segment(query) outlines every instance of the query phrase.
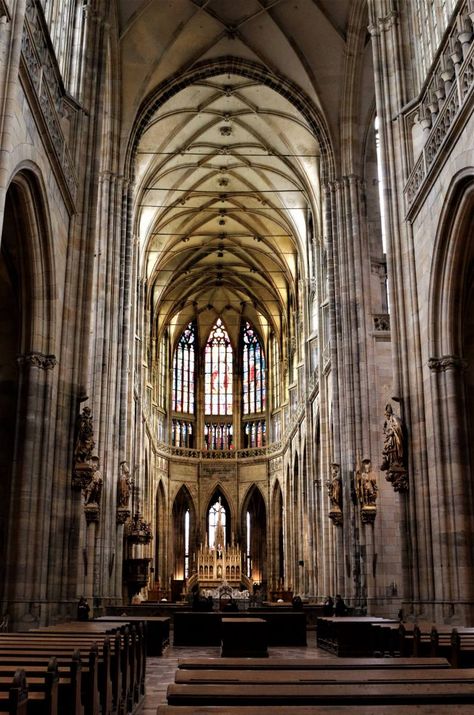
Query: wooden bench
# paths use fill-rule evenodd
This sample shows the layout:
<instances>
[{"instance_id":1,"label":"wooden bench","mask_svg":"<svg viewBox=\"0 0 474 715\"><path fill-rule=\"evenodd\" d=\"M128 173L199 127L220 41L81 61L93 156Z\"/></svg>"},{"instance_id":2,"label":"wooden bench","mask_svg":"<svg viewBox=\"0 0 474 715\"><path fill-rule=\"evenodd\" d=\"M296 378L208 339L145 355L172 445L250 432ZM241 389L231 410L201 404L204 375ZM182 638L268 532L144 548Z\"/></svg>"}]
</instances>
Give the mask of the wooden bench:
<instances>
[{"instance_id":1,"label":"wooden bench","mask_svg":"<svg viewBox=\"0 0 474 715\"><path fill-rule=\"evenodd\" d=\"M452 648L450 660L453 668L464 668L474 666L474 628L454 628L452 632L451 641Z\"/></svg>"},{"instance_id":2,"label":"wooden bench","mask_svg":"<svg viewBox=\"0 0 474 715\"><path fill-rule=\"evenodd\" d=\"M145 639L147 656L161 656L164 650L169 644L170 625L171 617L157 616L104 616L93 620L92 623L107 624L121 624L125 623L138 625L136 624L140 623L144 624L146 637Z\"/></svg>"},{"instance_id":3,"label":"wooden bench","mask_svg":"<svg viewBox=\"0 0 474 715\"><path fill-rule=\"evenodd\" d=\"M430 656L431 652L431 633L433 628L433 624L429 622L421 622L419 623L415 623L413 630L413 655L416 657Z\"/></svg>"},{"instance_id":4,"label":"wooden bench","mask_svg":"<svg viewBox=\"0 0 474 715\"><path fill-rule=\"evenodd\" d=\"M342 658L332 659L328 658L302 659L273 657L267 660L248 658L179 658L178 663L178 669L238 669L242 670L246 669L255 670L259 669L270 670L288 670L292 669L303 670L326 670L359 669L368 670L392 668L400 669L423 668L449 668L450 664L446 658L394 658L390 657L382 658Z\"/></svg>"},{"instance_id":5,"label":"wooden bench","mask_svg":"<svg viewBox=\"0 0 474 715\"><path fill-rule=\"evenodd\" d=\"M371 623L371 634L373 653L372 653L374 657L400 657L399 642L399 622L395 623Z\"/></svg>"},{"instance_id":6,"label":"wooden bench","mask_svg":"<svg viewBox=\"0 0 474 715\"><path fill-rule=\"evenodd\" d=\"M17 669L13 677L6 682L0 682L0 715L27 715L28 697L28 690L25 673L22 669Z\"/></svg>"},{"instance_id":7,"label":"wooden bench","mask_svg":"<svg viewBox=\"0 0 474 715\"><path fill-rule=\"evenodd\" d=\"M94 621L82 624L74 623L63 624L29 632L46 634L60 638L94 639L107 637L106 634L114 634L114 641L112 649L111 662L113 697L115 710L121 682L122 690L121 697L130 709L142 700L145 690L146 654L145 631L145 624L141 622L129 625L120 621L113 627L112 622L106 623L98 623ZM119 636L120 648L117 638Z\"/></svg>"},{"instance_id":8,"label":"wooden bench","mask_svg":"<svg viewBox=\"0 0 474 715\"><path fill-rule=\"evenodd\" d=\"M73 642L82 647L95 642L99 643L99 687L103 712L108 710L111 696L114 710L120 707L122 703L126 703L126 707L131 711L135 703L139 703L144 694L145 669L146 665L144 640L142 635L142 641L133 626L131 631L125 626L113 630L108 636L104 632L104 627L94 626L87 622L85 630L91 632L79 633L71 630L71 623L39 631L30 631L29 634L37 634L39 638L47 637L50 644L56 648L61 644L67 644ZM110 653L110 657L104 659L102 643L107 643ZM0 637L0 649L3 642Z\"/></svg>"},{"instance_id":9,"label":"wooden bench","mask_svg":"<svg viewBox=\"0 0 474 715\"><path fill-rule=\"evenodd\" d=\"M371 657L374 650L372 624L398 624L398 621L379 617L363 616L365 617L326 617L318 618L316 629L318 647L333 653L341 657Z\"/></svg>"},{"instance_id":10,"label":"wooden bench","mask_svg":"<svg viewBox=\"0 0 474 715\"><path fill-rule=\"evenodd\" d=\"M396 669L392 668L369 671L362 669L353 670L345 669L327 669L309 670L299 669L277 670L205 670L177 670L175 676L175 682L183 684L205 683L214 684L231 683L240 684L252 684L333 683L343 685L349 683L404 683L408 685L412 683L465 683L474 679L474 669L462 670L450 668L432 669Z\"/></svg>"},{"instance_id":11,"label":"wooden bench","mask_svg":"<svg viewBox=\"0 0 474 715\"><path fill-rule=\"evenodd\" d=\"M167 692L168 705L214 706L245 705L284 705L292 707L296 705L316 705L349 704L356 702L360 705L391 704L429 704L434 703L447 705L470 704L474 703L474 682L448 682L430 681L426 682L395 683L353 682L344 684L338 683L315 683L229 684L225 683L203 684L169 684Z\"/></svg>"},{"instance_id":12,"label":"wooden bench","mask_svg":"<svg viewBox=\"0 0 474 715\"><path fill-rule=\"evenodd\" d=\"M63 681L64 687L60 687L60 694L63 690L65 695L61 695L61 702L69 701L76 702L76 697L71 696L75 685L70 682L73 658L70 648L66 651L53 650L49 646L45 649L30 649L26 647L4 650L0 646L0 661L2 666L12 665L24 669L43 664L48 664L53 651L60 670L60 682ZM91 647L87 661L81 663L80 695L81 703L86 713L92 715L99 715L99 708L100 696L98 680L98 648Z\"/></svg>"},{"instance_id":13,"label":"wooden bench","mask_svg":"<svg viewBox=\"0 0 474 715\"><path fill-rule=\"evenodd\" d=\"M81 702L81 665L80 654L77 652L70 661L69 668L65 668L58 662L56 658L50 659L47 664L47 672L51 671L51 663L54 662L54 669L57 670L58 678L58 693L57 700L59 713L66 713L69 715L82 715L83 709ZM26 662L21 664L21 670L25 673L27 680L30 692L34 689L35 679L42 676L44 678L46 659L40 664ZM0 661L0 677L6 678L10 678L15 675L16 666L6 662Z\"/></svg>"},{"instance_id":14,"label":"wooden bench","mask_svg":"<svg viewBox=\"0 0 474 715\"><path fill-rule=\"evenodd\" d=\"M156 715L211 715L215 714L222 715L288 715L289 711L293 715L368 715L367 707L362 705L329 705L317 706L292 705L291 710L286 706L273 705L265 706L186 706L160 705L156 711ZM422 704L412 705L400 704L396 705L391 704L387 705L370 705L370 715L447 715L446 704L432 704L426 705ZM472 715L472 705L456 705L456 715Z\"/></svg>"},{"instance_id":15,"label":"wooden bench","mask_svg":"<svg viewBox=\"0 0 474 715\"><path fill-rule=\"evenodd\" d=\"M57 662L51 657L46 667L42 666L25 671L25 669L21 669L23 683L22 688L27 690L28 696L27 711L28 715L58 715L58 690L59 676ZM19 670L12 666L0 670L0 689L6 688L11 689L13 680L18 677Z\"/></svg>"}]
</instances>

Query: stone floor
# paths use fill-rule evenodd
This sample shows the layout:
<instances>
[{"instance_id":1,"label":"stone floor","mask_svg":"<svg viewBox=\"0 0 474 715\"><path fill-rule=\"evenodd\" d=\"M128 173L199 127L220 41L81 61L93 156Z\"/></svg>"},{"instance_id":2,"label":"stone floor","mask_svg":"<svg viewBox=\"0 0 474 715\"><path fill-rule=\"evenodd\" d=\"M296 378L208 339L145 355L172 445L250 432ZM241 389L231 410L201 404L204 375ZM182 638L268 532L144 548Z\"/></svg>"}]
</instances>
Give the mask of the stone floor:
<instances>
[{"instance_id":1,"label":"stone floor","mask_svg":"<svg viewBox=\"0 0 474 715\"><path fill-rule=\"evenodd\" d=\"M166 693L168 684L174 681L179 657L220 657L220 647L181 647L169 646L162 657L155 657L147 659L146 694L143 708L139 715L155 715L158 705L166 704ZM319 657L324 658L335 658L335 656L316 647L315 631L308 631L308 647L269 648L269 657L284 657L289 658L293 657L298 659Z\"/></svg>"}]
</instances>

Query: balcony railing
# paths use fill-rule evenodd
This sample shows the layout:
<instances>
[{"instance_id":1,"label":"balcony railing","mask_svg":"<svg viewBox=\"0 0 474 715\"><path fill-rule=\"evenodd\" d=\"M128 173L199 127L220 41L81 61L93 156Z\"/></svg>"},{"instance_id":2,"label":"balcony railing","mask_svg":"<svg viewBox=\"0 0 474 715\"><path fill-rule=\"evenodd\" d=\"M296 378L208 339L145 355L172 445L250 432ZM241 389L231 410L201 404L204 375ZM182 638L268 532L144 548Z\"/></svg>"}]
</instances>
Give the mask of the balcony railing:
<instances>
[{"instance_id":1,"label":"balcony railing","mask_svg":"<svg viewBox=\"0 0 474 715\"><path fill-rule=\"evenodd\" d=\"M462 122L457 121L463 116L463 110L469 102L474 84L474 45L473 41L474 3L470 0L465 0L458 9L450 30L447 34L435 60L416 106L411 105L404 118L409 132L414 123L418 123L426 138L419 157L413 167L405 188L406 202L409 214L413 212L419 198L442 154L441 149L456 135L456 129L462 129Z\"/></svg>"}]
</instances>

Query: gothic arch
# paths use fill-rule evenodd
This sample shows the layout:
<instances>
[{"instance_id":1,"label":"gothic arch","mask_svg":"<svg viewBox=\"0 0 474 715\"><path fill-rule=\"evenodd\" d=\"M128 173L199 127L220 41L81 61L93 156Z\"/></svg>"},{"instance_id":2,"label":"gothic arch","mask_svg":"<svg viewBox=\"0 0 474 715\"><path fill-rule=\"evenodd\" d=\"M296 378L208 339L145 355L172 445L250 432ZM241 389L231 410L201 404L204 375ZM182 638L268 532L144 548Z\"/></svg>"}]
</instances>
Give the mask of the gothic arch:
<instances>
[{"instance_id":1,"label":"gothic arch","mask_svg":"<svg viewBox=\"0 0 474 715\"><path fill-rule=\"evenodd\" d=\"M474 168L461 172L455 177L447 194L436 238L432 267L429 300L429 358L432 435L436 480L431 479L430 498L433 508L437 508L438 501L443 502L445 493L451 495L446 507L436 512L440 514L434 547L447 564L463 563L464 569L450 570L440 584L436 583L435 588L440 590L440 599L473 601L474 585L469 575L474 562L471 545L474 532L474 491L473 476L474 454L474 312L474 240Z\"/></svg>"},{"instance_id":2,"label":"gothic arch","mask_svg":"<svg viewBox=\"0 0 474 715\"><path fill-rule=\"evenodd\" d=\"M247 561L247 573L254 582L260 584L268 579L266 561L267 563L267 512L265 500L259 488L254 483L248 490L242 505L241 516L241 531L246 548L245 549ZM250 526L250 534L247 532Z\"/></svg>"},{"instance_id":3,"label":"gothic arch","mask_svg":"<svg viewBox=\"0 0 474 715\"><path fill-rule=\"evenodd\" d=\"M468 289L469 272L474 258L474 242L468 238L473 235L474 179L474 167L461 172L454 178L445 200L436 240L431 274L430 297L429 302L430 308L429 327L430 352L432 356L448 355L462 357L463 339L462 321L464 317L462 309L465 308L465 300Z\"/></svg>"},{"instance_id":4,"label":"gothic arch","mask_svg":"<svg viewBox=\"0 0 474 715\"><path fill-rule=\"evenodd\" d=\"M233 527L236 523L235 509L233 509L231 505L232 503L225 490L218 481L210 492L210 496L205 503L204 523L205 533L207 536L209 528L209 511L212 505L220 498L222 504L225 509L228 516L225 529L226 543L231 544L233 534L236 539L238 535L234 533L234 529Z\"/></svg>"},{"instance_id":5,"label":"gothic arch","mask_svg":"<svg viewBox=\"0 0 474 715\"><path fill-rule=\"evenodd\" d=\"M186 485L182 485L175 497L173 501L172 512L172 527L171 531L172 535L171 554L172 560L171 565L173 586L172 589L179 589L183 584L185 580L185 559L186 555L185 546L185 514L189 509L189 548L188 555L192 553L196 550L196 544L197 522L195 505L189 490Z\"/></svg>"},{"instance_id":6,"label":"gothic arch","mask_svg":"<svg viewBox=\"0 0 474 715\"><path fill-rule=\"evenodd\" d=\"M167 519L167 504L165 488L162 480L160 478L155 495L155 514L154 537L154 574L155 572L154 580L162 585L166 585L167 568L166 557L167 550L166 546L166 536L167 530L165 527Z\"/></svg>"},{"instance_id":7,"label":"gothic arch","mask_svg":"<svg viewBox=\"0 0 474 715\"><path fill-rule=\"evenodd\" d=\"M16 576L17 568L26 569L34 583L40 583L39 575L46 567L47 549L42 548L50 539L49 516L52 512L52 493L53 487L48 458L52 451L54 412L52 404L52 385L56 360L53 351L55 332L53 301L55 297L54 263L50 240L51 233L44 186L36 166L25 163L13 175L6 194L0 253L0 276L3 309L0 331L0 347L2 354L0 412L0 438L3 443L0 458L3 479L0 489L0 540L2 547L0 554L0 581L9 584L10 592L7 597L15 599L14 591L24 580ZM46 507L41 517L35 505L40 502ZM8 523L15 525L8 534ZM32 594L31 598L40 598L40 593Z\"/></svg>"},{"instance_id":8,"label":"gothic arch","mask_svg":"<svg viewBox=\"0 0 474 715\"><path fill-rule=\"evenodd\" d=\"M274 484L272 493L271 506L271 540L272 552L271 556L272 574L272 585L275 590L281 583L283 584L285 572L284 567L283 519L283 494L279 480L277 479Z\"/></svg>"}]
</instances>

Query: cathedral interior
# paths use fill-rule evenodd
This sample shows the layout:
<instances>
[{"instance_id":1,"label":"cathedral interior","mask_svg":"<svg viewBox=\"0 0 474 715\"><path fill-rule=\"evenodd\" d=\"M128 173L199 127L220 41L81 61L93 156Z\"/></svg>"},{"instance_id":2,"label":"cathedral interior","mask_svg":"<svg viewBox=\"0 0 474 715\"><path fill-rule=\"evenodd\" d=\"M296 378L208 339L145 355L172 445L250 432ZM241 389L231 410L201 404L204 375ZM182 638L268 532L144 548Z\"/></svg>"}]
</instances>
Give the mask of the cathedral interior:
<instances>
[{"instance_id":1,"label":"cathedral interior","mask_svg":"<svg viewBox=\"0 0 474 715\"><path fill-rule=\"evenodd\" d=\"M0 609L17 631L75 618L78 599L84 595L94 615L134 599L181 601L197 588L211 592L223 586L250 596L321 603L328 594L341 594L354 613L474 625L474 312L474 0L0 0L0 297L4 309L0 323Z\"/></svg>"}]
</instances>

